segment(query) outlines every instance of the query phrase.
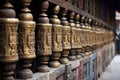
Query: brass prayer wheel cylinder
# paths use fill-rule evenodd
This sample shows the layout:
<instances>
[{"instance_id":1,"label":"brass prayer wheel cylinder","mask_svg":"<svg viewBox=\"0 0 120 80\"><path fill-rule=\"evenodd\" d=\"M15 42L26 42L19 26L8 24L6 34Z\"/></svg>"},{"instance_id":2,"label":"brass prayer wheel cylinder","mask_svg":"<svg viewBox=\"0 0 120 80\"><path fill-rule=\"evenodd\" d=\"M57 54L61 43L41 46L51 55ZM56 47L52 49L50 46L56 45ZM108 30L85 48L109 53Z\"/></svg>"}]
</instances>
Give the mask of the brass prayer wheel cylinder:
<instances>
[{"instance_id":1,"label":"brass prayer wheel cylinder","mask_svg":"<svg viewBox=\"0 0 120 80\"><path fill-rule=\"evenodd\" d=\"M62 45L63 49L70 49L71 48L70 41L70 33L71 29L68 22L66 17L65 17L67 13L67 10L63 9L62 15L63 17L61 19L61 23L63 27L62 28Z\"/></svg>"},{"instance_id":2,"label":"brass prayer wheel cylinder","mask_svg":"<svg viewBox=\"0 0 120 80\"><path fill-rule=\"evenodd\" d=\"M60 56L61 56L62 46L62 26L60 25L56 25L58 24L52 26L52 51L51 60L59 60ZM50 67L59 67L60 65L61 64L57 61L53 61L51 62L50 63Z\"/></svg>"},{"instance_id":3,"label":"brass prayer wheel cylinder","mask_svg":"<svg viewBox=\"0 0 120 80\"><path fill-rule=\"evenodd\" d=\"M87 36L88 34L87 39L87 50L90 51L91 51L91 45L92 47L91 40L92 35L91 31L91 27L89 27L87 31Z\"/></svg>"},{"instance_id":4,"label":"brass prayer wheel cylinder","mask_svg":"<svg viewBox=\"0 0 120 80\"><path fill-rule=\"evenodd\" d=\"M52 26L52 40L53 38L52 43L52 51L54 52L58 52L62 51L62 26L60 25L56 25L58 24Z\"/></svg>"},{"instance_id":5,"label":"brass prayer wheel cylinder","mask_svg":"<svg viewBox=\"0 0 120 80\"><path fill-rule=\"evenodd\" d=\"M12 75L14 74L15 64L18 60L18 54L17 49L18 41L17 43L18 37L18 32L17 34L18 24L19 20L15 18L15 14L16 14L14 10L12 9L13 7L9 2L9 0L1 0L0 3L0 42L1 40L0 47L0 61L2 70L1 70L2 72L1 73L2 79L0 80L14 80L13 76Z\"/></svg>"},{"instance_id":6,"label":"brass prayer wheel cylinder","mask_svg":"<svg viewBox=\"0 0 120 80\"><path fill-rule=\"evenodd\" d=\"M76 42L75 44L76 38L76 31L75 24L73 19L75 15L75 13L74 12L70 12L69 18L70 16L69 24L71 28L71 40L70 38L71 42L71 48L69 56L69 60L73 61L76 60Z\"/></svg>"},{"instance_id":7,"label":"brass prayer wheel cylinder","mask_svg":"<svg viewBox=\"0 0 120 80\"><path fill-rule=\"evenodd\" d=\"M83 54L86 50L85 49L87 42L86 38L87 40L87 34L85 28L82 29L82 35L83 33L82 38L82 52Z\"/></svg>"},{"instance_id":8,"label":"brass prayer wheel cylinder","mask_svg":"<svg viewBox=\"0 0 120 80\"><path fill-rule=\"evenodd\" d=\"M19 17L20 23L19 21L18 36L19 34L18 42L19 40L18 45L19 43L18 48L18 52L20 60L19 61L20 65L19 63L20 67L20 71L18 71L18 77L19 79L23 79L32 78L33 76L33 74L31 70L29 69L32 65L32 60L36 57L35 52L35 22L33 21L33 17L31 13L30 14L31 10L28 8L32 0L21 0L21 6L22 6L20 10Z\"/></svg>"},{"instance_id":9,"label":"brass prayer wheel cylinder","mask_svg":"<svg viewBox=\"0 0 120 80\"><path fill-rule=\"evenodd\" d=\"M97 28L98 22L96 20L95 24L95 28L96 26L95 31L96 29L95 34L96 34L95 37L95 48L98 49L97 45L98 41L98 29Z\"/></svg>"},{"instance_id":10,"label":"brass prayer wheel cylinder","mask_svg":"<svg viewBox=\"0 0 120 80\"><path fill-rule=\"evenodd\" d=\"M89 27L88 22L88 18L85 18L85 51L88 52L89 50L89 46L88 48L89 42Z\"/></svg>"},{"instance_id":11,"label":"brass prayer wheel cylinder","mask_svg":"<svg viewBox=\"0 0 120 80\"><path fill-rule=\"evenodd\" d=\"M95 49L95 40L96 42L95 38L96 34L95 36L96 32L94 27L93 29L93 42L92 40L93 49Z\"/></svg>"},{"instance_id":12,"label":"brass prayer wheel cylinder","mask_svg":"<svg viewBox=\"0 0 120 80\"><path fill-rule=\"evenodd\" d=\"M81 16L81 20L80 18L81 22L80 25L81 23L82 33L82 39L81 37L82 47L81 52L84 53L85 51L86 42L86 38L85 25L85 16Z\"/></svg>"},{"instance_id":13,"label":"brass prayer wheel cylinder","mask_svg":"<svg viewBox=\"0 0 120 80\"><path fill-rule=\"evenodd\" d=\"M86 33L86 40L85 51L88 52L89 52L89 31L87 27L85 31Z\"/></svg>"},{"instance_id":14,"label":"brass prayer wheel cylinder","mask_svg":"<svg viewBox=\"0 0 120 80\"><path fill-rule=\"evenodd\" d=\"M77 41L76 46L77 44L77 49L80 48L82 48L81 37L82 39L81 35L82 37L81 33L82 35L82 29L78 28L77 29Z\"/></svg>"},{"instance_id":15,"label":"brass prayer wheel cylinder","mask_svg":"<svg viewBox=\"0 0 120 80\"><path fill-rule=\"evenodd\" d=\"M80 35L79 33L80 37L80 43L81 47L80 50L81 48L80 53L81 57L82 57L82 53L83 43L83 31L81 27L80 28ZM80 24L80 26L81 26L81 25Z\"/></svg>"},{"instance_id":16,"label":"brass prayer wheel cylinder","mask_svg":"<svg viewBox=\"0 0 120 80\"><path fill-rule=\"evenodd\" d=\"M79 14L76 14L75 18L75 22L76 32L76 58L79 59L81 58L81 54L80 56L81 52L81 48L82 48L81 42L81 38L80 34L81 36L81 31L80 27L81 27L79 22L80 16Z\"/></svg>"},{"instance_id":17,"label":"brass prayer wheel cylinder","mask_svg":"<svg viewBox=\"0 0 120 80\"><path fill-rule=\"evenodd\" d=\"M81 29L77 28L77 32L76 39L77 37L76 44L77 45L76 52L76 58L79 59L81 58L81 54L80 56L81 52L81 47L82 49L80 37L81 31L80 33Z\"/></svg>"},{"instance_id":18,"label":"brass prayer wheel cylinder","mask_svg":"<svg viewBox=\"0 0 120 80\"><path fill-rule=\"evenodd\" d=\"M70 43L70 27L68 26L63 26L65 28L62 29L63 37L62 35L63 41L63 49L70 49L71 48Z\"/></svg>"},{"instance_id":19,"label":"brass prayer wheel cylinder","mask_svg":"<svg viewBox=\"0 0 120 80\"><path fill-rule=\"evenodd\" d=\"M42 65L37 69L41 72L48 72L49 70L47 66L48 62L47 62L49 59L49 57L47 56L51 55L51 26L53 25L46 23L47 24L39 23L38 23L36 27L36 49L37 53L36 54L39 58L40 56L39 63Z\"/></svg>"},{"instance_id":20,"label":"brass prayer wheel cylinder","mask_svg":"<svg viewBox=\"0 0 120 80\"><path fill-rule=\"evenodd\" d=\"M9 63L16 62L18 59L17 46L18 42L17 41L18 37L16 36L18 36L17 32L18 26L18 21L19 23L18 19L14 18L0 18L0 25L1 23L0 28L1 26L0 31L0 36L1 34L0 39L1 41L0 46L1 44L0 48L1 52L0 53L0 62L5 63ZM1 9L0 12L1 14Z\"/></svg>"},{"instance_id":21,"label":"brass prayer wheel cylinder","mask_svg":"<svg viewBox=\"0 0 120 80\"><path fill-rule=\"evenodd\" d=\"M69 62L68 58L67 58L69 54L69 50L71 49L70 40L70 27L66 17L67 11L67 9L63 8L62 7L60 13L61 11L61 23L63 27L62 28L62 44L63 50L61 56L60 62L63 64L67 64Z\"/></svg>"},{"instance_id":22,"label":"brass prayer wheel cylinder","mask_svg":"<svg viewBox=\"0 0 120 80\"><path fill-rule=\"evenodd\" d=\"M34 32L35 28L35 22L31 21L20 21L19 26L19 50L18 48L19 52L19 55L20 59L30 59L35 58L35 47L34 49L35 43L35 36Z\"/></svg>"},{"instance_id":23,"label":"brass prayer wheel cylinder","mask_svg":"<svg viewBox=\"0 0 120 80\"><path fill-rule=\"evenodd\" d=\"M32 78L33 74L31 70L28 68L32 66L31 65L33 58L35 58L35 32L34 34L35 26L35 22L31 21L20 21L19 26L18 35L19 33L19 48L18 50L19 52L18 51L20 60L21 65L20 63L22 70L21 69L18 73L18 77L21 79Z\"/></svg>"},{"instance_id":24,"label":"brass prayer wheel cylinder","mask_svg":"<svg viewBox=\"0 0 120 80\"><path fill-rule=\"evenodd\" d=\"M94 39L94 33L92 32L94 32L92 28L90 32L91 33L90 40L90 45L92 52L93 50L93 45L94 41L93 43Z\"/></svg>"},{"instance_id":25,"label":"brass prayer wheel cylinder","mask_svg":"<svg viewBox=\"0 0 120 80\"><path fill-rule=\"evenodd\" d=\"M36 35L37 33L36 37L36 41L37 39L36 44L36 48L37 52L36 55L40 58L38 60L41 65L41 66L38 67L38 71L43 72L48 72L49 71L49 67L47 67L48 62L49 58L49 55L51 55L51 27L52 25L51 24L47 24L46 22L46 24L40 23L38 23L36 27Z\"/></svg>"},{"instance_id":26,"label":"brass prayer wheel cylinder","mask_svg":"<svg viewBox=\"0 0 120 80\"><path fill-rule=\"evenodd\" d=\"M94 50L95 40L95 22L96 21L92 20L92 25L91 36L92 34L91 40L92 50Z\"/></svg>"},{"instance_id":27,"label":"brass prayer wheel cylinder","mask_svg":"<svg viewBox=\"0 0 120 80\"><path fill-rule=\"evenodd\" d=\"M40 23L42 24L38 23L36 27L37 31L36 30L37 36L37 41L36 39L37 44L36 45L37 49L37 53L35 53L39 56L40 55L50 55L51 53L51 26L53 25L49 24L45 23L47 24L44 24Z\"/></svg>"},{"instance_id":28,"label":"brass prayer wheel cylinder","mask_svg":"<svg viewBox=\"0 0 120 80\"><path fill-rule=\"evenodd\" d=\"M88 35L89 39L88 37L88 43L89 51L91 51L92 45L91 41L93 40L91 40L92 34L92 26L91 28L92 19L89 19L88 21L89 27L88 28L89 32L88 30Z\"/></svg>"},{"instance_id":29,"label":"brass prayer wheel cylinder","mask_svg":"<svg viewBox=\"0 0 120 80\"><path fill-rule=\"evenodd\" d=\"M53 14L51 19L50 17L50 21L52 24L52 55L50 57L50 61L51 59L50 64L49 62L50 67L56 68L60 66L60 62L58 61L61 56L61 53L63 49L62 46L62 25L59 24L61 23L60 20L58 18L57 14L59 13L60 7L56 5L53 5Z\"/></svg>"},{"instance_id":30,"label":"brass prayer wheel cylinder","mask_svg":"<svg viewBox=\"0 0 120 80\"><path fill-rule=\"evenodd\" d=\"M48 9L49 5L49 4L48 0L41 0L40 2L39 0L39 5L37 5L41 8L39 9L40 13L39 11L38 21L36 27L36 35L35 33L36 37L35 36L36 40L36 53L37 57L38 61L37 59L38 65L37 70L40 72L49 72L48 61L49 61L49 57L52 53L51 46L52 39L51 38L52 33L51 32L52 25L49 23L49 19L47 13L46 13Z\"/></svg>"},{"instance_id":31,"label":"brass prayer wheel cylinder","mask_svg":"<svg viewBox=\"0 0 120 80\"><path fill-rule=\"evenodd\" d=\"M63 50L62 55L63 53L63 59L61 59L61 63L65 64L68 63L69 60L67 58L69 54L69 49L71 48L70 43L70 27L68 26L63 26L62 33L63 33L62 38L62 44Z\"/></svg>"}]
</instances>

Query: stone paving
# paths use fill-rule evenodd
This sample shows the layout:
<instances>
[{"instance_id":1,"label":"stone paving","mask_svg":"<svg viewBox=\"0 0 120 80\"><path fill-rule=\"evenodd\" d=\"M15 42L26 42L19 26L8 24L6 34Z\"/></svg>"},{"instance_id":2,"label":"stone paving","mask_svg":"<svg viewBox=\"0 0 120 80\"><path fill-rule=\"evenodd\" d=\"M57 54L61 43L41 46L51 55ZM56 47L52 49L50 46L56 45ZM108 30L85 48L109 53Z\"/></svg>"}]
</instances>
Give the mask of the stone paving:
<instances>
[{"instance_id":1,"label":"stone paving","mask_svg":"<svg viewBox=\"0 0 120 80\"><path fill-rule=\"evenodd\" d=\"M100 76L100 80L120 80L120 55L116 55L113 59L110 64L106 69L104 73L103 71L101 78Z\"/></svg>"}]
</instances>

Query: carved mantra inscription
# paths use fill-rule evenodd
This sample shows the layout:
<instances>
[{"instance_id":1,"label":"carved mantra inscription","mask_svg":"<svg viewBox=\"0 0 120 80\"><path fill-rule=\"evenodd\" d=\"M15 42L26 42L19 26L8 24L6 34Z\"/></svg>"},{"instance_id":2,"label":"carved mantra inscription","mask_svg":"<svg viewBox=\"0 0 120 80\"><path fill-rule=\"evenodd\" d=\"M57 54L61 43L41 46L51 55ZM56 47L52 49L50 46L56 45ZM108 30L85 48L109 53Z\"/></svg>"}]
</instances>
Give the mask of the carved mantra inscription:
<instances>
[{"instance_id":1,"label":"carved mantra inscription","mask_svg":"<svg viewBox=\"0 0 120 80\"><path fill-rule=\"evenodd\" d=\"M72 28L71 31L71 46L72 48L76 48L76 40L77 42L76 38L76 34L75 36L76 30L76 28Z\"/></svg>"},{"instance_id":2,"label":"carved mantra inscription","mask_svg":"<svg viewBox=\"0 0 120 80\"><path fill-rule=\"evenodd\" d=\"M63 49L70 49L71 48L70 43L70 27L68 26L64 26L63 29L63 33L62 37L63 41L62 40L63 44Z\"/></svg>"},{"instance_id":3,"label":"carved mantra inscription","mask_svg":"<svg viewBox=\"0 0 120 80\"><path fill-rule=\"evenodd\" d=\"M9 39L10 43L9 43L11 48L10 55L18 54L17 53L17 45L16 47L17 43L17 34L14 30L13 32L11 32L9 37L10 41ZM17 31L17 30L16 29L16 31Z\"/></svg>"},{"instance_id":4,"label":"carved mantra inscription","mask_svg":"<svg viewBox=\"0 0 120 80\"><path fill-rule=\"evenodd\" d=\"M81 32L83 32L83 36L82 41L83 39L83 46L86 46L87 42L86 44L87 39L87 35L85 29Z\"/></svg>"},{"instance_id":5,"label":"carved mantra inscription","mask_svg":"<svg viewBox=\"0 0 120 80\"><path fill-rule=\"evenodd\" d=\"M19 50L18 48L19 52L19 55L22 55L19 57L25 57L25 54L26 55L28 55L29 55L30 58L30 55L32 55L36 54L35 53L34 44L35 46L35 40L34 27L23 27L25 26L19 28ZM27 56L26 56L27 58L29 56Z\"/></svg>"},{"instance_id":6,"label":"carved mantra inscription","mask_svg":"<svg viewBox=\"0 0 120 80\"><path fill-rule=\"evenodd\" d=\"M51 24L50 26L43 26L37 27L36 35L36 39L37 41L36 40L37 53L38 55L42 55L51 54L51 26L50 28ZM48 25L49 25L49 24L48 23Z\"/></svg>"},{"instance_id":7,"label":"carved mantra inscription","mask_svg":"<svg viewBox=\"0 0 120 80\"><path fill-rule=\"evenodd\" d=\"M52 47L53 51L62 51L62 27L60 26L53 26L52 31L52 44L53 46Z\"/></svg>"},{"instance_id":8,"label":"carved mantra inscription","mask_svg":"<svg viewBox=\"0 0 120 80\"><path fill-rule=\"evenodd\" d=\"M82 29L79 29L79 44L78 48L81 48L82 46Z\"/></svg>"},{"instance_id":9,"label":"carved mantra inscription","mask_svg":"<svg viewBox=\"0 0 120 80\"><path fill-rule=\"evenodd\" d=\"M76 44L77 48L81 48L80 39L80 29L76 28L76 34L77 32L76 36L77 40Z\"/></svg>"},{"instance_id":10,"label":"carved mantra inscription","mask_svg":"<svg viewBox=\"0 0 120 80\"><path fill-rule=\"evenodd\" d=\"M30 50L29 51L30 54L35 54L35 47L34 49L35 45L35 38L34 29L31 29L30 32L27 37L27 43Z\"/></svg>"}]
</instances>

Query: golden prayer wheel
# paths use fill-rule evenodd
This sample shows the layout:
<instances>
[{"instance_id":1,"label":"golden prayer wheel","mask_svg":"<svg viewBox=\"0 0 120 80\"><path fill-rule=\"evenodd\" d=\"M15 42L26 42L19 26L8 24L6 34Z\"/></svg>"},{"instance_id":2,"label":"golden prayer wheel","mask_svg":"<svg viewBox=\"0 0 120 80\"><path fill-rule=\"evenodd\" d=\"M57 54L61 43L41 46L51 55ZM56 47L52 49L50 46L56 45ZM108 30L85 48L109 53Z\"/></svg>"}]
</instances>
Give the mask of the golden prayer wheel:
<instances>
[{"instance_id":1,"label":"golden prayer wheel","mask_svg":"<svg viewBox=\"0 0 120 80\"><path fill-rule=\"evenodd\" d=\"M81 54L80 56L81 52L82 45L81 42L81 38L82 30L79 28L81 28L79 20L80 19L80 15L78 14L77 13L75 17L75 21L76 33L76 47L77 45L76 50L76 58L79 59L81 58Z\"/></svg>"},{"instance_id":2,"label":"golden prayer wheel","mask_svg":"<svg viewBox=\"0 0 120 80\"><path fill-rule=\"evenodd\" d=\"M63 64L67 64L69 62L68 58L67 58L69 54L69 50L71 49L70 40L70 27L66 17L65 17L67 13L67 9L63 8L61 10L61 24L63 25L62 30L62 44L63 50L61 56L60 62Z\"/></svg>"},{"instance_id":3,"label":"golden prayer wheel","mask_svg":"<svg viewBox=\"0 0 120 80\"><path fill-rule=\"evenodd\" d=\"M86 35L85 30L85 23L84 25L85 20L85 16L81 16L80 21L81 19L81 24L80 22L81 26L81 30L82 28L81 35L82 33L81 38L81 42L82 46L81 51L82 54L81 54L84 58L85 48L85 39Z\"/></svg>"},{"instance_id":4,"label":"golden prayer wheel","mask_svg":"<svg viewBox=\"0 0 120 80\"><path fill-rule=\"evenodd\" d=\"M97 49L98 37L98 32L97 28L98 22L96 20L95 25L95 46L94 44L95 48L96 49Z\"/></svg>"},{"instance_id":5,"label":"golden prayer wheel","mask_svg":"<svg viewBox=\"0 0 120 80\"><path fill-rule=\"evenodd\" d=\"M85 52L89 52L89 45L88 47L89 43L89 27L88 20L89 20L86 16L85 18L85 26L84 30L85 36L85 47L84 45L85 49Z\"/></svg>"},{"instance_id":6,"label":"golden prayer wheel","mask_svg":"<svg viewBox=\"0 0 120 80\"><path fill-rule=\"evenodd\" d=\"M88 19L88 43L87 47L88 45L88 50L91 51L92 49L91 50L92 46L92 42L91 44L92 38L92 27L91 22L92 24L92 19Z\"/></svg>"},{"instance_id":7,"label":"golden prayer wheel","mask_svg":"<svg viewBox=\"0 0 120 80\"><path fill-rule=\"evenodd\" d=\"M36 54L35 56L35 22L33 21L33 17L31 13L29 12L31 12L29 8L28 10L28 8L31 2L31 0L21 0L21 3L22 7L20 11L19 17L20 23L19 21L18 36L19 36L18 41L19 41L18 44L19 44L18 47L18 52L20 60L20 71L18 73L18 78L23 79L32 78L33 74L31 70L28 68L32 66L31 64L34 57L35 59Z\"/></svg>"},{"instance_id":8,"label":"golden prayer wheel","mask_svg":"<svg viewBox=\"0 0 120 80\"><path fill-rule=\"evenodd\" d=\"M69 24L71 28L71 40L70 38L71 42L71 48L69 56L69 60L73 61L76 60L76 41L75 43L76 39L76 31L75 24L73 19L75 15L75 13L71 11L69 15Z\"/></svg>"},{"instance_id":9,"label":"golden prayer wheel","mask_svg":"<svg viewBox=\"0 0 120 80\"><path fill-rule=\"evenodd\" d=\"M43 0L39 1L39 8L40 6L39 11L38 21L36 27L36 35L35 33L36 37L36 52L38 65L37 70L40 72L48 72L49 70L48 64L49 58L49 57L51 54L52 53L51 48L51 40L52 42L51 37L51 29L52 25L49 23L49 19L47 13L46 13L49 6L49 2L46 0Z\"/></svg>"},{"instance_id":10,"label":"golden prayer wheel","mask_svg":"<svg viewBox=\"0 0 120 80\"><path fill-rule=\"evenodd\" d=\"M17 43L18 37L17 31L18 27L18 24L19 20L15 18L16 13L15 12L12 8L14 7L10 4L9 0L0 0L0 42L1 40L0 47L0 60L2 72L2 79L0 80L11 80L15 79L11 76L14 74L15 64L15 62L18 61L18 54L17 49L18 41Z\"/></svg>"},{"instance_id":11,"label":"golden prayer wheel","mask_svg":"<svg viewBox=\"0 0 120 80\"><path fill-rule=\"evenodd\" d=\"M50 60L51 60L49 64L50 66L51 67L56 68L60 66L60 65L59 61L58 61L61 56L61 53L63 49L62 48L62 25L59 24L61 23L60 20L58 18L57 14L59 13L60 9L60 7L56 5L53 5L52 9L53 7L53 13L50 19L51 25L52 23L52 55L50 56Z\"/></svg>"}]
</instances>

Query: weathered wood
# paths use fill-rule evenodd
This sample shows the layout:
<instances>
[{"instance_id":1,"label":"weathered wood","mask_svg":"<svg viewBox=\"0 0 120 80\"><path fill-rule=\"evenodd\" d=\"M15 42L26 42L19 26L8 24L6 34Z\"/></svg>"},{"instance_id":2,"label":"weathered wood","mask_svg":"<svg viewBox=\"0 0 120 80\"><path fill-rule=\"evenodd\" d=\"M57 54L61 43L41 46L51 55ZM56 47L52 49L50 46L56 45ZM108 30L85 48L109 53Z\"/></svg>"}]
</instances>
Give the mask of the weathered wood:
<instances>
[{"instance_id":1,"label":"weathered wood","mask_svg":"<svg viewBox=\"0 0 120 80\"><path fill-rule=\"evenodd\" d=\"M81 9L73 5L66 1L62 0L48 0L49 2L59 5L59 6L67 9L74 12L87 17L87 18L91 18L93 20L100 22L102 24L103 24L110 29L113 30L113 27L109 25L103 21L95 17Z\"/></svg>"}]
</instances>

